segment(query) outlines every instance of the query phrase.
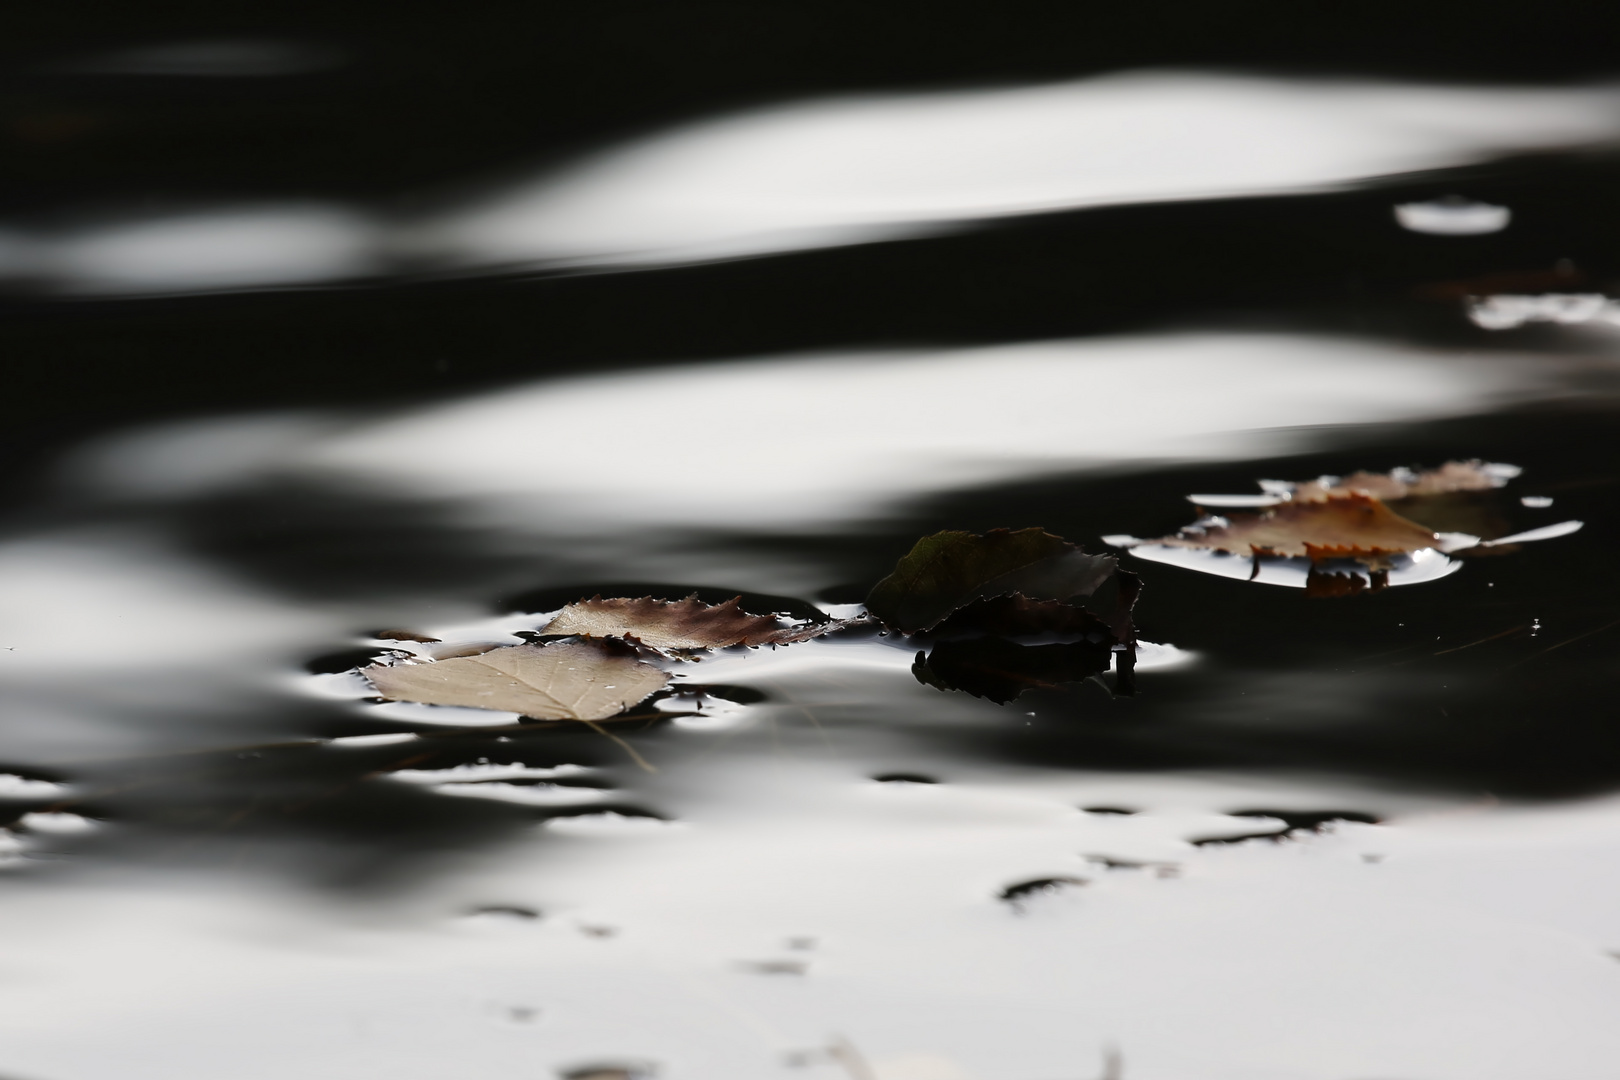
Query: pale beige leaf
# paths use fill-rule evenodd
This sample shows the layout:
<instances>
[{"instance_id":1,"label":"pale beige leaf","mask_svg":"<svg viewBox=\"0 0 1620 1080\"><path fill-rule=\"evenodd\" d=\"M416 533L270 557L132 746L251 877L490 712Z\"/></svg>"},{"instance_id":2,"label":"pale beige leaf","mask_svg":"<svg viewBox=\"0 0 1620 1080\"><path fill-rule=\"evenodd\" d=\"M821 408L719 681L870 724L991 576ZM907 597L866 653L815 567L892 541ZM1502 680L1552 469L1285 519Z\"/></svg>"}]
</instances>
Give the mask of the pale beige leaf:
<instances>
[{"instance_id":1,"label":"pale beige leaf","mask_svg":"<svg viewBox=\"0 0 1620 1080\"><path fill-rule=\"evenodd\" d=\"M609 718L665 687L670 677L659 669L596 644L581 642L502 647L478 654L427 663L370 666L360 670L382 696L394 700L515 712L535 719L592 721Z\"/></svg>"},{"instance_id":2,"label":"pale beige leaf","mask_svg":"<svg viewBox=\"0 0 1620 1080\"><path fill-rule=\"evenodd\" d=\"M595 597L566 606L539 631L544 634L592 637L634 638L642 644L661 649L704 649L740 645L785 644L807 640L845 625L839 621L786 627L774 616L753 615L741 609L739 596L722 604L707 605L693 596L677 601L662 601L647 597L632 599Z\"/></svg>"}]
</instances>

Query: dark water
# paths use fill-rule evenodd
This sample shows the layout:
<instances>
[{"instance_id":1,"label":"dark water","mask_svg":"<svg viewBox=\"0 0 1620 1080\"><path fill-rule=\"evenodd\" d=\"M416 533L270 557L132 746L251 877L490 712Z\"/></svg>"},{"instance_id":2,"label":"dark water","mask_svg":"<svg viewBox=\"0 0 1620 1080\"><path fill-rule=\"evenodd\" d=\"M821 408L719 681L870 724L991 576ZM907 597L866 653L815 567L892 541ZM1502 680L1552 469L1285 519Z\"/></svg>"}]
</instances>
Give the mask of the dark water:
<instances>
[{"instance_id":1,"label":"dark water","mask_svg":"<svg viewBox=\"0 0 1620 1080\"><path fill-rule=\"evenodd\" d=\"M1542 8L1522 25L1387 6L1312 24L1189 6L1148 12L621 4L456 16L308 11L108 14L94 30L55 6L8 43L0 226L8 505L0 542L0 918L1 1072L28 1078L535 1075L946 1080L1610 1076L1620 943L1620 740L1610 702L1620 621L1614 548L1620 353L1614 198L1620 107L1591 13ZM378 628L506 644L583 595L746 596L754 610L848 613L922 534L1038 525L1101 551L1103 535L1163 536L1193 520L1187 494L1476 458L1523 468L1491 501L1507 532L1578 519L1578 533L1470 559L1445 579L1333 600L1140 560L1143 662L1134 698L1098 680L1033 691L1004 706L920 683L910 642L866 627L779 649L728 650L685 669L710 695L603 733L374 701L351 669L384 651ZM1401 227L1393 208L1452 195L1511 211L1507 227L1450 235ZM1494 330L1480 303L1542 304L1525 325Z\"/></svg>"}]
</instances>

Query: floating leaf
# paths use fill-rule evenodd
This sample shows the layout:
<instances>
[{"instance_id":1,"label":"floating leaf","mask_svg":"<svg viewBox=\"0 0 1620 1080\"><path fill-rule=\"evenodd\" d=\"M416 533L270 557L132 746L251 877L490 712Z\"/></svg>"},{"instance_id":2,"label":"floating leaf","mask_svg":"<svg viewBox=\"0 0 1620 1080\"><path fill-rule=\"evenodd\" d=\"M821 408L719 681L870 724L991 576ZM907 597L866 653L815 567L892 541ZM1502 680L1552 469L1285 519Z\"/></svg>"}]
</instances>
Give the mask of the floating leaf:
<instances>
[{"instance_id":1,"label":"floating leaf","mask_svg":"<svg viewBox=\"0 0 1620 1080\"><path fill-rule=\"evenodd\" d=\"M1085 641L1026 646L996 636L940 642L927 654L919 652L911 670L918 681L942 690L958 690L1005 705L1027 690L1056 688L1060 684L1076 682L1108 671L1114 654L1108 644Z\"/></svg>"},{"instance_id":2,"label":"floating leaf","mask_svg":"<svg viewBox=\"0 0 1620 1080\"><path fill-rule=\"evenodd\" d=\"M1013 531L1001 528L982 535L948 530L922 539L897 563L896 570L873 587L865 603L869 611L890 627L908 634L932 629L953 612L978 600L1020 592L1027 599L1062 601L1091 594L1115 571L1118 562L1110 555L1088 555L1078 547L1037 527Z\"/></svg>"},{"instance_id":3,"label":"floating leaf","mask_svg":"<svg viewBox=\"0 0 1620 1080\"><path fill-rule=\"evenodd\" d=\"M1437 579L1459 568L1447 555L1503 554L1515 550L1515 544L1561 536L1579 529L1582 523L1571 521L1515 534L1503 512L1504 501L1493 493L1522 471L1516 466L1474 460L1449 462L1437 469L1420 472L1400 468L1387 473L1358 472L1345 477L1326 476L1301 483L1261 480L1262 495L1192 495L1187 498L1203 507L1252 507L1260 512L1206 518L1172 536L1156 540L1105 536L1107 542L1134 549L1136 556L1222 575L1304 587L1309 596L1334 597ZM1227 559L1227 555L1243 556L1243 564Z\"/></svg>"},{"instance_id":4,"label":"floating leaf","mask_svg":"<svg viewBox=\"0 0 1620 1080\"><path fill-rule=\"evenodd\" d=\"M668 674L625 653L600 644L583 642L508 646L469 656L428 663L376 664L360 671L382 696L394 700L515 712L534 719L595 721L611 717L663 688L669 680Z\"/></svg>"},{"instance_id":5,"label":"floating leaf","mask_svg":"<svg viewBox=\"0 0 1620 1080\"><path fill-rule=\"evenodd\" d=\"M1441 547L1439 535L1395 513L1378 498L1357 492L1297 502L1290 501L1257 514L1235 514L1228 518L1209 518L1172 536L1151 542L1167 546L1207 549L1242 555L1303 556L1316 561L1344 556L1376 562L1379 557Z\"/></svg>"},{"instance_id":6,"label":"floating leaf","mask_svg":"<svg viewBox=\"0 0 1620 1080\"><path fill-rule=\"evenodd\" d=\"M784 627L776 616L751 615L740 608L741 596L719 604L704 604L693 595L679 601L662 601L647 597L633 599L596 597L566 606L540 630L545 635L633 638L642 644L661 649L702 649L740 645L753 646L801 642L844 626L842 622L828 622Z\"/></svg>"},{"instance_id":7,"label":"floating leaf","mask_svg":"<svg viewBox=\"0 0 1620 1080\"><path fill-rule=\"evenodd\" d=\"M1043 635L1088 636L1094 640L1113 642L1114 636L1108 625L1088 610L1058 601L1030 599L1018 593L975 601L958 610L937 625L930 634L937 640L974 636L997 636L1011 638Z\"/></svg>"},{"instance_id":8,"label":"floating leaf","mask_svg":"<svg viewBox=\"0 0 1620 1080\"><path fill-rule=\"evenodd\" d=\"M1422 472L1400 469L1381 474L1360 471L1345 477L1324 477L1294 486L1289 495L1290 501L1299 502L1328 499L1337 496L1356 493L1373 496L1386 502L1393 502L1410 498L1464 492L1490 491L1501 487L1522 471L1515 466L1472 460L1448 462L1439 468Z\"/></svg>"},{"instance_id":9,"label":"floating leaf","mask_svg":"<svg viewBox=\"0 0 1620 1080\"><path fill-rule=\"evenodd\" d=\"M1259 481L1264 492L1250 495L1193 494L1187 497L1189 501L1203 507L1266 507L1288 502L1322 501L1334 497L1353 494L1367 495L1389 502L1460 493L1485 492L1500 488L1522 471L1516 466L1471 460L1449 462L1437 469L1420 472L1399 468L1386 473L1357 472L1345 477L1325 476L1302 482L1267 480Z\"/></svg>"}]
</instances>

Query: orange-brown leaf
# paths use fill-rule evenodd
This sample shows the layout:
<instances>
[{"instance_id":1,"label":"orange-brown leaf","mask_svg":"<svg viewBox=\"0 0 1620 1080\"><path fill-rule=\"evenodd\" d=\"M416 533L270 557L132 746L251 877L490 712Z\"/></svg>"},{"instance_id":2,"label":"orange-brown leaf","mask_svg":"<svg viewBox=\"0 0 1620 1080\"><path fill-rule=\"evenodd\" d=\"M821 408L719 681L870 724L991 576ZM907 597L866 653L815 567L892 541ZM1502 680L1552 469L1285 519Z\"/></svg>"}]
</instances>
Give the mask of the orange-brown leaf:
<instances>
[{"instance_id":1,"label":"orange-brown leaf","mask_svg":"<svg viewBox=\"0 0 1620 1080\"><path fill-rule=\"evenodd\" d=\"M1383 502L1364 493L1329 495L1305 502L1291 501L1257 514L1234 514L1207 525L1190 527L1177 535L1153 542L1171 546L1210 549L1243 555L1259 554L1291 557L1308 556L1315 560L1400 554L1438 546L1439 538L1432 532L1390 510Z\"/></svg>"}]
</instances>

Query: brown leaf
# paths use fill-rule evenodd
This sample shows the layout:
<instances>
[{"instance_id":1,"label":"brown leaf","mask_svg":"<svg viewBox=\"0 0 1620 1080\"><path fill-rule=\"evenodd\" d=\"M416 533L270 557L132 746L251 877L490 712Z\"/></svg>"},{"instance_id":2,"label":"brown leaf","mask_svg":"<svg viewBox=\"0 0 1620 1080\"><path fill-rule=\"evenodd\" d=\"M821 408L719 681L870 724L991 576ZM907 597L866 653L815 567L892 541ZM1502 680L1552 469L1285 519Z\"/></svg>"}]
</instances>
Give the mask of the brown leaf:
<instances>
[{"instance_id":1,"label":"brown leaf","mask_svg":"<svg viewBox=\"0 0 1620 1080\"><path fill-rule=\"evenodd\" d=\"M566 606L539 631L545 635L632 638L647 646L662 649L702 649L741 645L787 644L807 640L846 625L837 621L784 627L775 616L754 615L742 610L739 596L721 604L704 604L693 595L678 601L662 601L647 597L635 599L595 597Z\"/></svg>"},{"instance_id":2,"label":"brown leaf","mask_svg":"<svg viewBox=\"0 0 1620 1080\"><path fill-rule=\"evenodd\" d=\"M1306 556L1315 561L1346 556L1373 563L1380 556L1408 553L1440 545L1436 534L1398 515L1377 498L1357 492L1303 501L1290 501L1256 514L1232 513L1228 519L1209 519L1214 523L1191 526L1175 536L1150 542L1170 546L1215 550L1242 555Z\"/></svg>"},{"instance_id":3,"label":"brown leaf","mask_svg":"<svg viewBox=\"0 0 1620 1080\"><path fill-rule=\"evenodd\" d=\"M1365 591L1377 592L1388 586L1388 570L1371 570L1370 581L1355 573L1332 572L1321 571L1313 567L1307 575L1306 586L1306 597L1331 599L1360 594Z\"/></svg>"},{"instance_id":4,"label":"brown leaf","mask_svg":"<svg viewBox=\"0 0 1620 1080\"><path fill-rule=\"evenodd\" d=\"M394 700L515 712L534 719L594 721L609 718L667 686L669 675L628 655L591 642L508 646L471 656L424 663L387 665L375 664L360 670L382 696Z\"/></svg>"},{"instance_id":5,"label":"brown leaf","mask_svg":"<svg viewBox=\"0 0 1620 1080\"><path fill-rule=\"evenodd\" d=\"M1010 638L1051 634L1084 636L1089 633L1099 640L1107 637L1111 642L1114 636L1107 624L1089 611L1063 602L1046 600L1032 600L1018 593L976 601L958 610L936 626L931 633L936 640L967 636L997 636Z\"/></svg>"},{"instance_id":6,"label":"brown leaf","mask_svg":"<svg viewBox=\"0 0 1620 1080\"><path fill-rule=\"evenodd\" d=\"M1516 471L1476 460L1448 462L1439 468L1418 473L1403 469L1377 474L1360 471L1338 479L1326 477L1295 485L1290 497L1293 502L1319 501L1341 495L1356 493L1369 495L1387 502L1422 496L1432 496L1457 492L1486 491L1501 487Z\"/></svg>"},{"instance_id":7,"label":"brown leaf","mask_svg":"<svg viewBox=\"0 0 1620 1080\"><path fill-rule=\"evenodd\" d=\"M997 636L939 642L926 654L918 652L911 669L916 680L941 690L958 690L1005 705L1030 689L1051 689L1107 672L1114 657L1108 644L1085 641L1025 646Z\"/></svg>"}]
</instances>

